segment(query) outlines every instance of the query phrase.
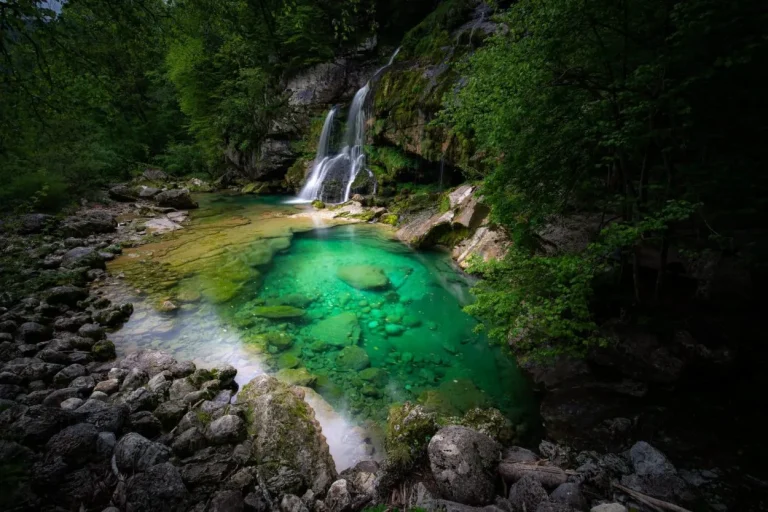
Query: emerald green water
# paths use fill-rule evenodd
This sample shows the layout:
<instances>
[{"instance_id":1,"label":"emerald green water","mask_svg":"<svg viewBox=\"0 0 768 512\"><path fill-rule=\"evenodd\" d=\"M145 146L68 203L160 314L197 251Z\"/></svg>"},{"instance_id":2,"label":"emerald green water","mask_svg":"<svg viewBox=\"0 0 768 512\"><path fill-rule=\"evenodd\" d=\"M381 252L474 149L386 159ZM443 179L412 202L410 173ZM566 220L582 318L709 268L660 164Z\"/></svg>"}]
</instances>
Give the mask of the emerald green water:
<instances>
[{"instance_id":1,"label":"emerald green water","mask_svg":"<svg viewBox=\"0 0 768 512\"><path fill-rule=\"evenodd\" d=\"M149 347L169 351L178 359L190 359L202 367L228 362L237 368L240 385L265 371L289 382L313 388L337 413L318 415L334 455L334 437L347 439L345 432L355 425L382 426L392 404L408 400L421 403L444 416L460 416L473 407L497 407L518 426L528 421L533 405L529 391L513 360L475 331L476 322L461 309L470 299L470 280L455 268L447 254L440 252L415 252L394 239L389 228L364 224L330 225L334 222L308 215L306 209L278 204L275 199L211 196L201 197L202 209L194 214L192 227L130 252L110 267L120 278L109 282L103 291L113 300L132 300L136 313L113 337L121 354ZM381 287L376 289L356 289L338 275L364 265ZM302 219L288 216L303 211Z\"/></svg>"}]
</instances>

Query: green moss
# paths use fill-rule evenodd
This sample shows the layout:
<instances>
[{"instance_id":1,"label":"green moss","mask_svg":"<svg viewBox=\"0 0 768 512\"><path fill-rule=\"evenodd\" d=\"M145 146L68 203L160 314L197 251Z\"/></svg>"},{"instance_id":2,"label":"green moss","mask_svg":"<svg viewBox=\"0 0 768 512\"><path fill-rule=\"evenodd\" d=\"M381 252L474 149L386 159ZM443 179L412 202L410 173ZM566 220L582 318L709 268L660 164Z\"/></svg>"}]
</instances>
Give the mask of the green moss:
<instances>
[{"instance_id":1,"label":"green moss","mask_svg":"<svg viewBox=\"0 0 768 512\"><path fill-rule=\"evenodd\" d=\"M271 319L277 319L298 318L304 316L305 312L303 309L285 305L276 305L272 306L262 306L251 309L252 316Z\"/></svg>"},{"instance_id":2,"label":"green moss","mask_svg":"<svg viewBox=\"0 0 768 512\"><path fill-rule=\"evenodd\" d=\"M105 361L116 358L116 351L115 346L113 342L109 340L102 340L93 345L91 352L96 359L100 361Z\"/></svg>"},{"instance_id":3,"label":"green moss","mask_svg":"<svg viewBox=\"0 0 768 512\"><path fill-rule=\"evenodd\" d=\"M372 211L368 210L358 214L351 214L350 213L349 218L353 218L362 220L366 222L372 221L376 214Z\"/></svg>"},{"instance_id":4,"label":"green moss","mask_svg":"<svg viewBox=\"0 0 768 512\"><path fill-rule=\"evenodd\" d=\"M397 214L392 213L389 213L382 215L379 220L379 222L393 226L396 226L398 222L399 218Z\"/></svg>"},{"instance_id":5,"label":"green moss","mask_svg":"<svg viewBox=\"0 0 768 512\"><path fill-rule=\"evenodd\" d=\"M326 207L325 203L319 200L315 200L310 204L316 209L323 209Z\"/></svg>"},{"instance_id":6,"label":"green moss","mask_svg":"<svg viewBox=\"0 0 768 512\"><path fill-rule=\"evenodd\" d=\"M387 456L387 465L390 471L401 473L408 471L412 465L426 454L426 448L431 438L439 428L436 419L436 415L428 412L420 406L407 402L401 405L391 406L389 413L385 441Z\"/></svg>"}]
</instances>

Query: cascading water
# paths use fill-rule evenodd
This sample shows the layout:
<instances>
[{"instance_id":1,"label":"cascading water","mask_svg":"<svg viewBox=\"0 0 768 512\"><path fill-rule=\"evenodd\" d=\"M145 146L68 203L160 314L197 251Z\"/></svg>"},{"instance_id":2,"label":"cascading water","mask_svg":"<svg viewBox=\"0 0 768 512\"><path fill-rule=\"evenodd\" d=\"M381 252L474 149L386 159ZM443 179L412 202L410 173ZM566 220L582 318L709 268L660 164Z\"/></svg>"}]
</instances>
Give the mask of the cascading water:
<instances>
[{"instance_id":1,"label":"cascading water","mask_svg":"<svg viewBox=\"0 0 768 512\"><path fill-rule=\"evenodd\" d=\"M354 96L348 116L343 148L334 156L330 156L328 149L336 108L331 109L326 119L318 146L318 152L312 169L306 183L299 194L299 201L306 202L318 199L327 202L345 202L350 199L353 185L361 170L365 169L372 180L375 194L376 183L373 173L367 168L364 149L365 139L365 127L367 122L366 101L371 89L371 81L375 80L381 72L392 64L400 49L398 48L391 57L387 64L376 71L369 81Z\"/></svg>"}]
</instances>

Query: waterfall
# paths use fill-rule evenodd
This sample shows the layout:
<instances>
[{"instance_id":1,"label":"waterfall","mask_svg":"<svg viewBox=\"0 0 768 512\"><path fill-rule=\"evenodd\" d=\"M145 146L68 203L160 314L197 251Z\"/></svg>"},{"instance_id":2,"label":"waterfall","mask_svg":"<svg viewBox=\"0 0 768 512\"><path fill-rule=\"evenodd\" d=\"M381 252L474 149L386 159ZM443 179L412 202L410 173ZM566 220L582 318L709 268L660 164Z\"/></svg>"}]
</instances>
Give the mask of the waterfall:
<instances>
[{"instance_id":1,"label":"waterfall","mask_svg":"<svg viewBox=\"0 0 768 512\"><path fill-rule=\"evenodd\" d=\"M377 188L374 175L366 166L366 160L364 151L365 139L365 129L368 118L366 110L366 101L371 90L371 82L377 78L382 71L391 66L400 49L399 47L393 54L386 65L378 69L367 83L356 92L349 110L343 146L335 156L329 155L329 146L332 127L336 111L336 106L327 115L318 145L318 150L314 164L306 183L299 194L299 201L306 202L318 199L327 202L345 202L350 199L353 185L361 170L365 169L374 182L374 194Z\"/></svg>"}]
</instances>

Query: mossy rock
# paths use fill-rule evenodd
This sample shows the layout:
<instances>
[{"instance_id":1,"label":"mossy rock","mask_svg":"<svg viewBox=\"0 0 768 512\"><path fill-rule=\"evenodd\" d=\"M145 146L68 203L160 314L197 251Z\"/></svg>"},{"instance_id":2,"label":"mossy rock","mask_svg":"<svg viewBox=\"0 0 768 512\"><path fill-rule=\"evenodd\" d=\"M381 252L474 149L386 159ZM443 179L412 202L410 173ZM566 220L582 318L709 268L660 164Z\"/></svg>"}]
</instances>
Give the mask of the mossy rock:
<instances>
[{"instance_id":1,"label":"mossy rock","mask_svg":"<svg viewBox=\"0 0 768 512\"><path fill-rule=\"evenodd\" d=\"M280 369L293 369L297 367L301 364L301 360L295 354L289 353L285 353L278 357L277 364Z\"/></svg>"},{"instance_id":2,"label":"mossy rock","mask_svg":"<svg viewBox=\"0 0 768 512\"><path fill-rule=\"evenodd\" d=\"M381 387L385 385L388 379L388 375L386 371L381 368L366 368L358 373L358 377L362 380L371 384L375 386Z\"/></svg>"},{"instance_id":3,"label":"mossy rock","mask_svg":"<svg viewBox=\"0 0 768 512\"><path fill-rule=\"evenodd\" d=\"M283 351L288 349L293 346L294 342L293 337L286 333L273 331L265 334L264 338L270 346L275 347L279 351Z\"/></svg>"},{"instance_id":4,"label":"mossy rock","mask_svg":"<svg viewBox=\"0 0 768 512\"><path fill-rule=\"evenodd\" d=\"M353 265L338 268L336 276L350 286L362 290L374 290L387 288L389 285L389 279L381 268L371 265Z\"/></svg>"},{"instance_id":5,"label":"mossy rock","mask_svg":"<svg viewBox=\"0 0 768 512\"><path fill-rule=\"evenodd\" d=\"M325 203L319 200L315 200L310 204L316 209L323 209L326 207Z\"/></svg>"},{"instance_id":6,"label":"mossy rock","mask_svg":"<svg viewBox=\"0 0 768 512\"><path fill-rule=\"evenodd\" d=\"M115 346L113 342L109 340L103 340L94 344L91 349L91 352L95 359L102 361L107 361L116 358L116 350Z\"/></svg>"},{"instance_id":7,"label":"mossy rock","mask_svg":"<svg viewBox=\"0 0 768 512\"><path fill-rule=\"evenodd\" d=\"M239 293L242 288L242 283L237 283L223 279L217 279L205 282L201 292L203 297L208 301L214 304L222 304L230 301Z\"/></svg>"},{"instance_id":8,"label":"mossy rock","mask_svg":"<svg viewBox=\"0 0 768 512\"><path fill-rule=\"evenodd\" d=\"M269 188L269 184L260 182L253 182L245 185L241 190L241 194L254 194L256 195L265 193Z\"/></svg>"},{"instance_id":9,"label":"mossy rock","mask_svg":"<svg viewBox=\"0 0 768 512\"><path fill-rule=\"evenodd\" d=\"M191 289L182 289L176 293L176 300L182 303L197 303L202 299L202 295L199 291Z\"/></svg>"},{"instance_id":10,"label":"mossy rock","mask_svg":"<svg viewBox=\"0 0 768 512\"><path fill-rule=\"evenodd\" d=\"M471 428L485 434L494 439L501 444L506 446L513 444L516 440L516 431L514 426L511 421L502 414L499 410L492 408L471 408L458 423L459 424Z\"/></svg>"},{"instance_id":11,"label":"mossy rock","mask_svg":"<svg viewBox=\"0 0 768 512\"><path fill-rule=\"evenodd\" d=\"M439 417L461 416L471 409L479 407L486 408L490 406L490 400L473 382L467 379L451 379L442 383L437 389L427 390L419 396L418 401L427 411L436 413Z\"/></svg>"},{"instance_id":12,"label":"mossy rock","mask_svg":"<svg viewBox=\"0 0 768 512\"><path fill-rule=\"evenodd\" d=\"M375 212L368 210L358 214L352 214L348 216L351 218L362 220L366 222L369 222L375 218Z\"/></svg>"},{"instance_id":13,"label":"mossy rock","mask_svg":"<svg viewBox=\"0 0 768 512\"><path fill-rule=\"evenodd\" d=\"M370 360L367 353L363 348L356 346L349 346L344 348L337 354L336 361L337 368L341 370L349 370L360 371L370 366Z\"/></svg>"},{"instance_id":14,"label":"mossy rock","mask_svg":"<svg viewBox=\"0 0 768 512\"><path fill-rule=\"evenodd\" d=\"M427 411L421 406L407 402L401 405L395 405L391 407L388 415L385 442L385 446L387 453L387 460L390 470L397 472L404 472L411 468L419 459L426 455L426 448L432 436L439 430L436 415Z\"/></svg>"},{"instance_id":15,"label":"mossy rock","mask_svg":"<svg viewBox=\"0 0 768 512\"><path fill-rule=\"evenodd\" d=\"M286 368L277 372L275 376L280 381L292 386L314 387L317 381L317 376L312 374L305 368Z\"/></svg>"},{"instance_id":16,"label":"mossy rock","mask_svg":"<svg viewBox=\"0 0 768 512\"><path fill-rule=\"evenodd\" d=\"M379 218L379 222L393 226L396 226L398 222L399 218L398 214L388 213L383 215Z\"/></svg>"},{"instance_id":17,"label":"mossy rock","mask_svg":"<svg viewBox=\"0 0 768 512\"><path fill-rule=\"evenodd\" d=\"M287 294L271 299L267 299L266 304L271 306L276 305L292 306L292 307L305 309L314 302L314 298L299 294Z\"/></svg>"},{"instance_id":18,"label":"mossy rock","mask_svg":"<svg viewBox=\"0 0 768 512\"><path fill-rule=\"evenodd\" d=\"M284 305L274 305L272 306L262 306L254 308L252 311L253 316L262 318L273 319L284 319L299 318L305 315L305 310L296 307Z\"/></svg>"}]
</instances>

